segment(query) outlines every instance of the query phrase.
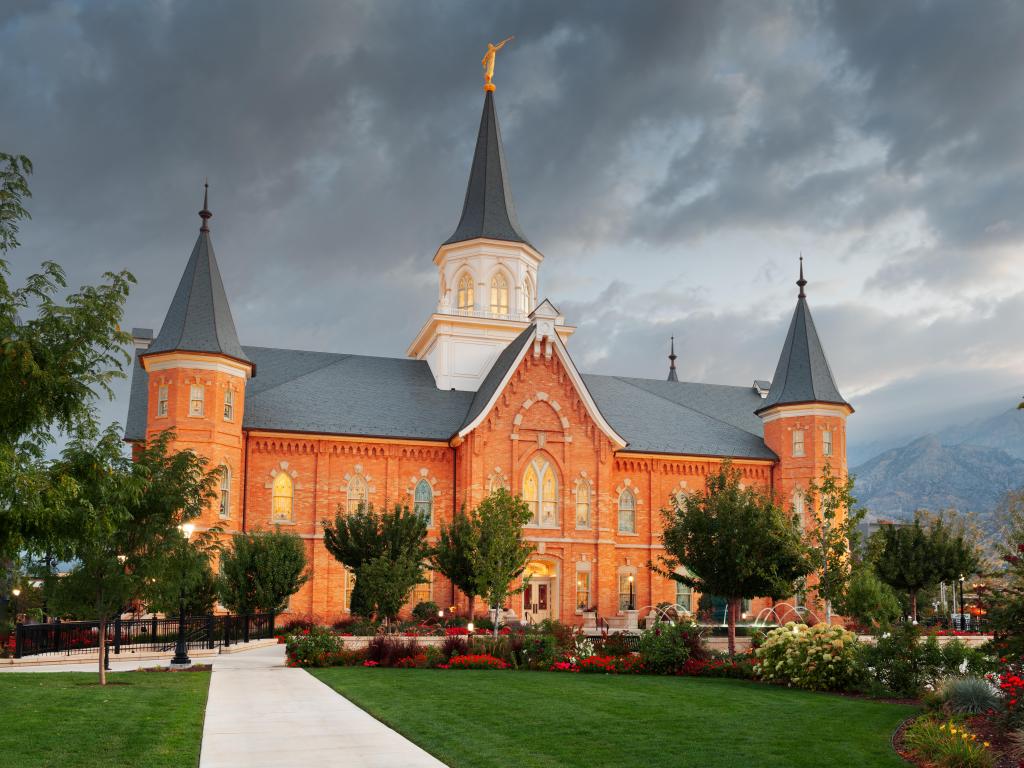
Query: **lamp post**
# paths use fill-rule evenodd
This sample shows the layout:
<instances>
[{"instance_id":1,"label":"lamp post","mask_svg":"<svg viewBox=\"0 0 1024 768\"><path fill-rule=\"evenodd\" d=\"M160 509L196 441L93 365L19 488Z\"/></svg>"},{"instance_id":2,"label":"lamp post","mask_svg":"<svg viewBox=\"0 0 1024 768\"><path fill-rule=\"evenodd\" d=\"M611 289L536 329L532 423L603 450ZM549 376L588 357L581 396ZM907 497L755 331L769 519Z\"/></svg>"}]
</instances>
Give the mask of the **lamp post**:
<instances>
[{"instance_id":1,"label":"lamp post","mask_svg":"<svg viewBox=\"0 0 1024 768\"><path fill-rule=\"evenodd\" d=\"M179 598L179 620L177 640L175 654L171 662L171 667L186 667L191 665L191 660L187 653L187 646L185 634L185 585L186 567L185 562L183 558L181 577L181 582ZM187 544L194 529L194 525L190 523L183 523L179 528Z\"/></svg>"},{"instance_id":2,"label":"lamp post","mask_svg":"<svg viewBox=\"0 0 1024 768\"><path fill-rule=\"evenodd\" d=\"M628 610L632 611L635 610L634 576L631 573L628 577L629 597L629 606Z\"/></svg>"},{"instance_id":3,"label":"lamp post","mask_svg":"<svg viewBox=\"0 0 1024 768\"><path fill-rule=\"evenodd\" d=\"M19 587L15 587L11 590L12 598L12 611L14 618L16 624L18 617L17 598L21 595L21 590Z\"/></svg>"},{"instance_id":4,"label":"lamp post","mask_svg":"<svg viewBox=\"0 0 1024 768\"><path fill-rule=\"evenodd\" d=\"M964 586L965 578L962 573L959 578L960 592L960 598L959 602L960 612L960 620L959 625L961 630L966 630L964 619Z\"/></svg>"}]
</instances>

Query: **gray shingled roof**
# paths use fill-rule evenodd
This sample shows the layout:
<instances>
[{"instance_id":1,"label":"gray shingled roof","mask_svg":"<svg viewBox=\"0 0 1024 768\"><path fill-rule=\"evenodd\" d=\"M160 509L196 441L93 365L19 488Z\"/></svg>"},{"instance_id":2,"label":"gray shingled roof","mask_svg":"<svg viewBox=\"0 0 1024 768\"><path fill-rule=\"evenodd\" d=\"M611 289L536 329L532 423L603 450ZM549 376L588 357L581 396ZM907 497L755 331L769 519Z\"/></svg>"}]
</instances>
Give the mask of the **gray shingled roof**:
<instances>
[{"instance_id":1,"label":"gray shingled roof","mask_svg":"<svg viewBox=\"0 0 1024 768\"><path fill-rule=\"evenodd\" d=\"M251 363L240 345L208 230L200 232L190 257L157 337L144 355L172 351L184 351L216 353Z\"/></svg>"},{"instance_id":2,"label":"gray shingled roof","mask_svg":"<svg viewBox=\"0 0 1024 768\"><path fill-rule=\"evenodd\" d=\"M818 402L849 405L839 392L819 338L801 285L801 291L778 363L768 396L757 410L761 412L778 405Z\"/></svg>"},{"instance_id":3,"label":"gray shingled roof","mask_svg":"<svg viewBox=\"0 0 1024 768\"><path fill-rule=\"evenodd\" d=\"M523 346L532 339L533 326L529 327L501 353L477 393L437 389L426 361L253 347L244 347L245 356L258 366L261 374L247 383L243 425L246 429L418 439L447 440L479 415ZM752 411L764 401L750 388L595 375L583 375L583 380L605 419L628 442L627 451L688 455L731 456L739 458L775 459L775 455L764 445L761 421ZM135 362L125 437L129 440L145 439L147 403L147 373Z\"/></svg>"},{"instance_id":4,"label":"gray shingled roof","mask_svg":"<svg viewBox=\"0 0 1024 768\"><path fill-rule=\"evenodd\" d=\"M494 103L493 92L486 92L485 100L461 218L455 232L444 244L461 242L477 238L486 238L530 244L520 231L509 185L507 168Z\"/></svg>"}]
</instances>

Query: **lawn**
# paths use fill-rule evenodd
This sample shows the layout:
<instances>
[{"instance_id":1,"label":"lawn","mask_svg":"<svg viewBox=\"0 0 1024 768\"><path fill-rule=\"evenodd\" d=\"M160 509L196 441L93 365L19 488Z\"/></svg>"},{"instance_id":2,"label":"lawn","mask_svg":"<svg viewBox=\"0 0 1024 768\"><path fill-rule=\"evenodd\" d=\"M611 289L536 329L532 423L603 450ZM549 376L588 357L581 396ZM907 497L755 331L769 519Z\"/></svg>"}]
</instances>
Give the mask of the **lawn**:
<instances>
[{"instance_id":1,"label":"lawn","mask_svg":"<svg viewBox=\"0 0 1024 768\"><path fill-rule=\"evenodd\" d=\"M132 672L109 674L110 686L99 687L95 673L0 673L0 708L5 726L0 730L0 765L24 768L109 768L120 765L135 768L180 768L198 765L210 673L152 673Z\"/></svg>"},{"instance_id":2,"label":"lawn","mask_svg":"<svg viewBox=\"0 0 1024 768\"><path fill-rule=\"evenodd\" d=\"M481 768L488 766L658 766L716 768L746 766L790 768L905 767L890 746L891 735L903 719L916 711L913 707L794 690L742 681L690 678L564 674L556 673L371 669L342 667L311 671L314 675L451 766Z\"/></svg>"}]
</instances>

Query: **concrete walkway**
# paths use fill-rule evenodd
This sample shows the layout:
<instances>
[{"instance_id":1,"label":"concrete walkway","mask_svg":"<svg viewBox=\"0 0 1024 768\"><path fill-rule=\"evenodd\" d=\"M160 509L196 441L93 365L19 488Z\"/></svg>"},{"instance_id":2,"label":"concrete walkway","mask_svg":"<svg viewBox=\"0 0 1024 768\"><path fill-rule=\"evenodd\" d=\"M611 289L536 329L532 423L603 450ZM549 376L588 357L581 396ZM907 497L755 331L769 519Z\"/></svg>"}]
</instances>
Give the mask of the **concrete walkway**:
<instances>
[{"instance_id":1,"label":"concrete walkway","mask_svg":"<svg viewBox=\"0 0 1024 768\"><path fill-rule=\"evenodd\" d=\"M371 716L303 670L285 667L283 645L216 658L212 675L203 736L200 768L261 768L343 766L347 768L444 768L444 764Z\"/></svg>"}]
</instances>

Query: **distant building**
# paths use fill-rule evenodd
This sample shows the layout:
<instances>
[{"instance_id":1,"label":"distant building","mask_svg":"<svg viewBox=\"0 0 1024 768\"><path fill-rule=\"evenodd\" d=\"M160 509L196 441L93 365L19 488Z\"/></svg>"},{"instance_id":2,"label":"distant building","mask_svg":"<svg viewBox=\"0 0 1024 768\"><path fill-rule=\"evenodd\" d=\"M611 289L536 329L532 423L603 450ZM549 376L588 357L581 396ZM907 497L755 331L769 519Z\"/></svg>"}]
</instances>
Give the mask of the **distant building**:
<instances>
[{"instance_id":1,"label":"distant building","mask_svg":"<svg viewBox=\"0 0 1024 768\"><path fill-rule=\"evenodd\" d=\"M290 602L290 613L328 621L348 616L353 578L323 547L321 522L365 502L410 505L428 519L431 538L462 504L471 507L499 486L521 495L534 513L525 535L536 547L527 592L512 598L509 607L520 617L580 622L583 607L596 607L601 617L620 617L628 604L631 576L637 609L665 602L697 607L687 588L649 572L645 564L660 552L661 511L673 496L702 486L724 459L732 459L747 484L775 490L803 515L803 491L827 464L846 474L846 418L853 410L837 389L809 310L801 266L798 299L773 379L740 386L679 382L673 345L667 380L580 373L567 348L575 328L536 288L544 255L525 236L515 214L492 92L486 94L461 219L433 256L438 275L437 304L402 359L241 345L213 250L205 198L200 232L158 335L140 329L125 439L138 443L174 426L177 446L192 448L226 470L217 503L198 522L233 532L280 526L306 539L312 578ZM434 574L409 600L464 605L464 600L443 577ZM754 614L771 601L756 599L750 609ZM358 316L346 321L358 333Z\"/></svg>"}]
</instances>

